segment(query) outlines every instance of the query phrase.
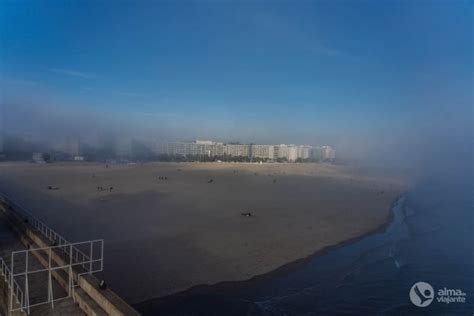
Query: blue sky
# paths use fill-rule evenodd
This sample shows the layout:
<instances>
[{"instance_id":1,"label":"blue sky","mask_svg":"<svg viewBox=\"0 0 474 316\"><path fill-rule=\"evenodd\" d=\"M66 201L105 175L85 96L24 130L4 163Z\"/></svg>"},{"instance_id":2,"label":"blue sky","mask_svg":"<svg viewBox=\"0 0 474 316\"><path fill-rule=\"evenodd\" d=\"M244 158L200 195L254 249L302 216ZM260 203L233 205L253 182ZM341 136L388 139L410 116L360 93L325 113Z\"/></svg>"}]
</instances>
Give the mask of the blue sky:
<instances>
[{"instance_id":1,"label":"blue sky","mask_svg":"<svg viewBox=\"0 0 474 316\"><path fill-rule=\"evenodd\" d=\"M148 128L162 138L189 138L206 137L223 140L306 143L330 142L343 144L353 137L363 138L374 134L438 124L447 118L462 119L464 113L472 121L472 4L467 1L388 1L1 1L0 6L1 56L0 67L4 106L14 107L23 102L48 112L55 108L65 113L85 113L89 116L113 115Z\"/></svg>"}]
</instances>

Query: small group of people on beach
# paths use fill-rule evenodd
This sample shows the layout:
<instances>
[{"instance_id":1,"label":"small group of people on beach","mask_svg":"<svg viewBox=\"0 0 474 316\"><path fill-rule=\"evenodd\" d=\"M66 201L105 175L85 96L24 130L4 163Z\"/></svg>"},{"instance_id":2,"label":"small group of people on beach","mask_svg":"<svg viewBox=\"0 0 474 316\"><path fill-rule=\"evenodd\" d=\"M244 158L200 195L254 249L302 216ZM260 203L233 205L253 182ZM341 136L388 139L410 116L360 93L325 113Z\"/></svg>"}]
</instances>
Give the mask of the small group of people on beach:
<instances>
[{"instance_id":1,"label":"small group of people on beach","mask_svg":"<svg viewBox=\"0 0 474 316\"><path fill-rule=\"evenodd\" d=\"M158 179L161 180L168 180L167 176L159 176Z\"/></svg>"},{"instance_id":2,"label":"small group of people on beach","mask_svg":"<svg viewBox=\"0 0 474 316\"><path fill-rule=\"evenodd\" d=\"M101 192L102 191L106 191L107 189L101 186L98 186L97 189L97 191ZM113 187L111 185L108 190L110 191L108 192L112 192L113 191Z\"/></svg>"}]
</instances>

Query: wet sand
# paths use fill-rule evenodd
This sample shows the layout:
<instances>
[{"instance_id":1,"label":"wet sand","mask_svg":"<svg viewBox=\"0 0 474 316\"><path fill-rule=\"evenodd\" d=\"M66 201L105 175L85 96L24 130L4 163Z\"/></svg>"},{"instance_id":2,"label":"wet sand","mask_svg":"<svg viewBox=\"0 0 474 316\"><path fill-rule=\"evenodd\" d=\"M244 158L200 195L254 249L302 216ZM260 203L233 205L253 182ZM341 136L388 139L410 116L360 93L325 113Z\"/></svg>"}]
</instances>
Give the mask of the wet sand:
<instances>
[{"instance_id":1,"label":"wet sand","mask_svg":"<svg viewBox=\"0 0 474 316\"><path fill-rule=\"evenodd\" d=\"M55 164L41 165L0 163L0 188L72 241L105 238L105 272L98 277L104 277L110 286L131 303L180 292L196 285L249 279L254 276L270 272L288 263L308 256L324 248L364 234L384 224L389 218L390 205L398 194L406 188L400 180L373 176L360 176L347 167L324 164L283 164L153 163L141 165L109 165L108 169L104 164ZM251 212L251 218L240 215ZM58 187L49 191L48 186ZM101 185L105 191L97 191Z\"/></svg>"}]
</instances>

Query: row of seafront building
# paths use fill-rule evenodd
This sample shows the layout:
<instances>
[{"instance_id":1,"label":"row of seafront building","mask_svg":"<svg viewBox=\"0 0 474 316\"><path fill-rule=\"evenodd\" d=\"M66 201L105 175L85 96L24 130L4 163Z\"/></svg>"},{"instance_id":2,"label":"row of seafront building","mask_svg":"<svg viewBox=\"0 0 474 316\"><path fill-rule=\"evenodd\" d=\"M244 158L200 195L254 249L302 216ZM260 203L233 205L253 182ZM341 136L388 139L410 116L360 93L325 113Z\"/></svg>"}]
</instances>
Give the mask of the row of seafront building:
<instances>
[{"instance_id":1,"label":"row of seafront building","mask_svg":"<svg viewBox=\"0 0 474 316\"><path fill-rule=\"evenodd\" d=\"M160 159L160 156L170 156L200 159L206 157L216 160L262 161L333 161L335 157L335 150L329 146L319 146L284 144L275 145L223 143L219 142L198 140L190 142L164 142L151 139L140 139L129 138L105 141L94 144L73 140L52 144L51 148L40 151L36 151L34 146L16 149L28 157L37 162L43 162L47 161L45 154L51 160L59 161L64 160L92 161L112 159ZM161 157L167 160L171 157ZM14 151L15 148L9 150Z\"/></svg>"},{"instance_id":2,"label":"row of seafront building","mask_svg":"<svg viewBox=\"0 0 474 316\"><path fill-rule=\"evenodd\" d=\"M251 159L296 161L299 159L306 160L313 159L315 160L330 161L335 159L335 150L329 146L289 145L284 144L276 145L246 144L228 144L210 141L205 141L197 140L193 142L178 142L158 143L154 149L157 154L176 156L197 156L220 157L245 157Z\"/></svg>"}]
</instances>

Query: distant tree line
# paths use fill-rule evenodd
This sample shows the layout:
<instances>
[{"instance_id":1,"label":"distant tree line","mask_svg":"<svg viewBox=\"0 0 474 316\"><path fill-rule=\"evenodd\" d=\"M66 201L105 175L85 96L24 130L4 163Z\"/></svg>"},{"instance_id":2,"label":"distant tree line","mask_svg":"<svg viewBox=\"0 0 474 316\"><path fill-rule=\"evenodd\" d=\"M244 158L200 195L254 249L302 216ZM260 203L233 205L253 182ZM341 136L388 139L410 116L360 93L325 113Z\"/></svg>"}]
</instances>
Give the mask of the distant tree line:
<instances>
[{"instance_id":1,"label":"distant tree line","mask_svg":"<svg viewBox=\"0 0 474 316\"><path fill-rule=\"evenodd\" d=\"M285 157L278 158L274 160L266 158L255 157L251 158L247 156L237 156L223 155L219 156L197 155L176 155L162 154L156 156L154 160L158 161L171 162L215 162L219 161L226 162L269 162L273 161L277 162L282 163L288 162L288 159ZM300 163L304 163L321 162L321 159L313 158L299 158L294 162Z\"/></svg>"},{"instance_id":2,"label":"distant tree line","mask_svg":"<svg viewBox=\"0 0 474 316\"><path fill-rule=\"evenodd\" d=\"M233 156L225 155L219 156L197 155L176 155L162 154L158 155L156 160L160 161L175 162L214 162L218 161L227 162L248 162L253 161L249 157L243 156Z\"/></svg>"},{"instance_id":3,"label":"distant tree line","mask_svg":"<svg viewBox=\"0 0 474 316\"><path fill-rule=\"evenodd\" d=\"M310 163L319 162L326 161L318 158L297 158L295 161L295 162L300 163Z\"/></svg>"}]
</instances>

